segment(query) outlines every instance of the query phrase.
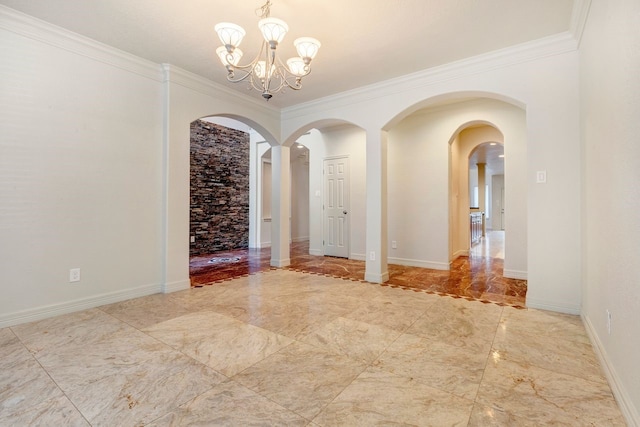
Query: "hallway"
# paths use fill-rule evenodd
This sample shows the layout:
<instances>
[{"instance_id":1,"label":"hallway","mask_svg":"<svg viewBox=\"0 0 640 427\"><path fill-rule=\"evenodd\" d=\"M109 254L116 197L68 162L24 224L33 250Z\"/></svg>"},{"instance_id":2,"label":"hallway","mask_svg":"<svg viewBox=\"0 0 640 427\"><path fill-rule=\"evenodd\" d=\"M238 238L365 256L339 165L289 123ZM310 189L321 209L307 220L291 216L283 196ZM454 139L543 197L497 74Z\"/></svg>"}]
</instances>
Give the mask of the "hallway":
<instances>
[{"instance_id":1,"label":"hallway","mask_svg":"<svg viewBox=\"0 0 640 427\"><path fill-rule=\"evenodd\" d=\"M383 285L433 294L446 295L513 306L517 308L524 308L527 286L526 280L503 278L504 246L504 231L489 231L480 243L473 246L469 257L460 257L453 262L449 271L429 269L389 264L389 281ZM192 286L202 286L271 269L270 264L270 249L241 249L190 258L190 273ZM291 245L291 265L286 268L295 271L318 274L355 281L363 281L366 262L341 258L313 256L308 254L308 242L298 242Z\"/></svg>"}]
</instances>

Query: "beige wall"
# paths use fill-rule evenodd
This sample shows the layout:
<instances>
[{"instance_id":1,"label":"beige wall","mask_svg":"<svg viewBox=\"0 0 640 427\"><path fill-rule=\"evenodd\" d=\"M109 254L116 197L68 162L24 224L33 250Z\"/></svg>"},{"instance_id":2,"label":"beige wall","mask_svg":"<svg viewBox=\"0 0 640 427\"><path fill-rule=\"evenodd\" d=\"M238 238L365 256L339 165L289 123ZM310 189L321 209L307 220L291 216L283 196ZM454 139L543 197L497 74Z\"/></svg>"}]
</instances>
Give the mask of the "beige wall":
<instances>
[{"instance_id":1,"label":"beige wall","mask_svg":"<svg viewBox=\"0 0 640 427\"><path fill-rule=\"evenodd\" d=\"M522 152L521 146L526 144L522 137L526 126L523 109L502 102L489 99L476 99L439 107L421 110L410 115L389 131L388 159L389 241L397 241L397 249L389 248L390 262L434 268L447 269L452 256L468 249L469 198L468 193L468 158L473 148L482 142L491 141L502 142L502 133L489 126L458 132L470 124L491 123L504 132L505 151L514 153L506 166L515 177L508 201L514 212L509 218L511 233L507 233L505 263L505 269L526 273L527 268L526 213L526 185L517 185L526 168L526 157L517 154ZM448 169L451 156L451 170Z\"/></svg>"},{"instance_id":2,"label":"beige wall","mask_svg":"<svg viewBox=\"0 0 640 427\"><path fill-rule=\"evenodd\" d=\"M640 158L640 87L638 74L640 66L640 4L637 0L599 1L593 1L580 50L581 68L581 113L583 181L583 257L584 296L582 314L596 349L600 354L614 391L630 425L640 425L640 306L640 264L638 256L640 245L640 169L638 165ZM611 333L607 327L607 310L611 315Z\"/></svg>"},{"instance_id":3,"label":"beige wall","mask_svg":"<svg viewBox=\"0 0 640 427\"><path fill-rule=\"evenodd\" d=\"M324 159L332 157L345 156L349 158L350 175L349 214L349 258L354 259L364 260L366 238L365 227L365 181L366 175L365 152L366 145L364 130L352 125L344 124L319 130L315 129L308 134L297 139L310 150L309 178L310 222L309 226L310 244L310 253L318 255L323 255L324 251L322 244L324 234L322 205L324 186L322 171Z\"/></svg>"}]
</instances>

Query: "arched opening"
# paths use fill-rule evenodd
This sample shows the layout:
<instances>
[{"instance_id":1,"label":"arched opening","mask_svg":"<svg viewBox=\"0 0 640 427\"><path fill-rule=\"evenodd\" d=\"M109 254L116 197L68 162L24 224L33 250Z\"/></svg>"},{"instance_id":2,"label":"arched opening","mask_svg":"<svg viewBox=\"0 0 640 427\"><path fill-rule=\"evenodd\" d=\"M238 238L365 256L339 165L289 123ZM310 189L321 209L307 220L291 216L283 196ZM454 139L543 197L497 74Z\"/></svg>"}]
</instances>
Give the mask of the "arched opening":
<instances>
[{"instance_id":1,"label":"arched opening","mask_svg":"<svg viewBox=\"0 0 640 427\"><path fill-rule=\"evenodd\" d=\"M465 288L464 295L523 305L526 288L525 280L514 280L517 289L490 295L491 287L505 289L506 279L526 279L527 248L526 233L527 228L526 207L527 194L526 173L526 112L518 106L491 98L456 98L420 109L414 109L399 120L394 120L388 129L387 172L388 190L388 259L391 281L399 270L395 265L443 270L443 273L433 273L433 277L442 277L442 287L434 290L448 292L445 286L456 286L478 278L472 277L459 278L459 271L472 271L452 263L461 257L469 257L471 246L471 207L492 219L491 196L485 195L495 174L487 175L487 161L483 156L493 153L491 143L505 148L504 174L509 174L509 180L505 182L504 222L508 235L504 242L504 261L500 260L499 272L482 272L486 287L477 289ZM474 197L474 187L478 187L478 197ZM477 170L484 169L480 180ZM471 175L475 175L475 181L470 182Z\"/></svg>"},{"instance_id":2,"label":"arched opening","mask_svg":"<svg viewBox=\"0 0 640 427\"><path fill-rule=\"evenodd\" d=\"M505 191L504 144L494 141L482 143L475 148L470 155L468 163L469 173L469 193L471 202L472 212L477 208L477 212L484 213L481 231L478 236L471 236L471 242L470 255L504 259L505 211L504 199Z\"/></svg>"},{"instance_id":3,"label":"arched opening","mask_svg":"<svg viewBox=\"0 0 640 427\"><path fill-rule=\"evenodd\" d=\"M189 234L190 278L193 286L218 280L221 270L237 270L234 275L245 274L255 270L261 263L260 254L249 252L250 247L255 249L260 231L260 225L256 211L257 197L261 192L254 167L259 147L270 147L263 136L240 117L207 116L192 122L190 126L190 185Z\"/></svg>"},{"instance_id":4,"label":"arched opening","mask_svg":"<svg viewBox=\"0 0 640 427\"><path fill-rule=\"evenodd\" d=\"M309 149L301 144L297 143L291 147L290 163L291 185L289 191L291 202L289 225L290 235L289 240L291 244L308 242L309 238ZM258 146L258 152L259 156L256 175L258 181L256 187L257 195L256 199L258 216L258 243L253 247L264 248L271 246L271 214L272 174L271 147Z\"/></svg>"},{"instance_id":5,"label":"arched opening","mask_svg":"<svg viewBox=\"0 0 640 427\"><path fill-rule=\"evenodd\" d=\"M473 122L462 125L450 141L449 172L449 209L450 213L449 230L449 261L454 262L458 257L470 255L472 248L478 249L478 245L488 244L487 229L492 229L493 214L504 215L504 200L499 201L498 213L491 209L493 198L492 181L496 181L504 193L504 137L501 131L490 123ZM503 240L496 235L494 241L503 247L493 250L504 254Z\"/></svg>"},{"instance_id":6,"label":"arched opening","mask_svg":"<svg viewBox=\"0 0 640 427\"><path fill-rule=\"evenodd\" d=\"M305 146L308 150L308 169L309 173L308 194L309 231L308 254L320 256L326 255L336 257L365 260L365 217L366 205L365 201L366 169L366 135L363 129L353 124L336 120L323 120L309 125L293 134L297 145ZM343 174L334 180L331 175L331 168Z\"/></svg>"}]
</instances>

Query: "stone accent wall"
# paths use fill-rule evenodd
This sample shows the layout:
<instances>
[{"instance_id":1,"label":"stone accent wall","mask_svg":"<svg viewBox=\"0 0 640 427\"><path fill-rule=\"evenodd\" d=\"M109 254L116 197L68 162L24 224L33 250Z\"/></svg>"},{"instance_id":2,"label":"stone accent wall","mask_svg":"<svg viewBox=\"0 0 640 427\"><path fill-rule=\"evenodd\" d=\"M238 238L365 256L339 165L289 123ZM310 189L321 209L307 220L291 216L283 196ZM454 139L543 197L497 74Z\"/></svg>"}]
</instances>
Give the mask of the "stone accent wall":
<instances>
[{"instance_id":1,"label":"stone accent wall","mask_svg":"<svg viewBox=\"0 0 640 427\"><path fill-rule=\"evenodd\" d=\"M248 247L249 233L249 144L250 138L248 133L198 120L191 124L190 160L191 164L190 205L190 236L196 240L190 243L190 256Z\"/></svg>"}]
</instances>

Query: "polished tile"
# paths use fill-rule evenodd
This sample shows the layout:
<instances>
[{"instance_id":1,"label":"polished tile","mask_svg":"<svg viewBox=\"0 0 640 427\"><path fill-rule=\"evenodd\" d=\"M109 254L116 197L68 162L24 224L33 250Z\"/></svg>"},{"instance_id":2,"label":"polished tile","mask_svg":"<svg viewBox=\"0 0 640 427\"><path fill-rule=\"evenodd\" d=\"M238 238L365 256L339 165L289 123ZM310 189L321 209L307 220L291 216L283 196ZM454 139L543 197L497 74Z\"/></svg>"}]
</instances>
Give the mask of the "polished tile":
<instances>
[{"instance_id":1,"label":"polished tile","mask_svg":"<svg viewBox=\"0 0 640 427\"><path fill-rule=\"evenodd\" d=\"M94 344L106 339L110 336L131 329L130 326L107 314L99 309L90 309L30 323L15 326L11 328L14 332L31 352L36 355L43 349L82 347Z\"/></svg>"},{"instance_id":2,"label":"polished tile","mask_svg":"<svg viewBox=\"0 0 640 427\"><path fill-rule=\"evenodd\" d=\"M492 304L486 304L476 301L467 301L463 299L443 298L437 303L432 305L424 316L417 320L406 332L410 334L460 347L486 356L491 348L491 344L496 332L503 308Z\"/></svg>"},{"instance_id":3,"label":"polished tile","mask_svg":"<svg viewBox=\"0 0 640 427\"><path fill-rule=\"evenodd\" d=\"M232 381L227 381L200 395L194 399L182 405L177 409L155 421L149 426L158 427L177 427L193 425L205 426L308 426L308 420L280 406L268 399Z\"/></svg>"},{"instance_id":4,"label":"polished tile","mask_svg":"<svg viewBox=\"0 0 640 427\"><path fill-rule=\"evenodd\" d=\"M61 396L56 398L36 402L36 404L27 408L23 407L16 411L12 412L4 410L0 411L0 426L53 426L86 427L91 426L81 414L65 396Z\"/></svg>"},{"instance_id":5,"label":"polished tile","mask_svg":"<svg viewBox=\"0 0 640 427\"><path fill-rule=\"evenodd\" d=\"M171 294L157 294L139 298L133 299L101 307L103 311L137 328L142 328L189 313L188 309L178 304Z\"/></svg>"},{"instance_id":6,"label":"polished tile","mask_svg":"<svg viewBox=\"0 0 640 427\"><path fill-rule=\"evenodd\" d=\"M430 305L436 301L432 300L424 300L421 298L414 298L413 303L403 300L397 300L392 297L388 298L381 297L366 301L353 311L344 315L347 318L391 329L399 332L403 332L424 314ZM427 296L425 294L420 295Z\"/></svg>"},{"instance_id":7,"label":"polished tile","mask_svg":"<svg viewBox=\"0 0 640 427\"><path fill-rule=\"evenodd\" d=\"M0 414L5 417L27 413L44 401L63 397L63 393L47 373L25 349L24 354L12 353L11 360L0 362Z\"/></svg>"},{"instance_id":8,"label":"polished tile","mask_svg":"<svg viewBox=\"0 0 640 427\"><path fill-rule=\"evenodd\" d=\"M368 364L372 362L399 336L399 332L383 327L350 319L340 317L332 321L300 338L301 341L332 352L350 357L355 360Z\"/></svg>"},{"instance_id":9,"label":"polished tile","mask_svg":"<svg viewBox=\"0 0 640 427\"><path fill-rule=\"evenodd\" d=\"M501 328L509 331L514 334L528 334L539 335L590 344L590 341L580 316L552 312L548 311L529 309L531 310L505 310L505 314L501 322Z\"/></svg>"},{"instance_id":10,"label":"polished tile","mask_svg":"<svg viewBox=\"0 0 640 427\"><path fill-rule=\"evenodd\" d=\"M198 361L230 377L252 365L291 343L292 339L268 331L213 312L198 312L160 323L143 331Z\"/></svg>"},{"instance_id":11,"label":"polished tile","mask_svg":"<svg viewBox=\"0 0 640 427\"><path fill-rule=\"evenodd\" d=\"M439 390L429 387L410 378L393 374L376 368L370 367L364 372L329 404L313 421L320 426L351 426L396 425L443 426L465 425L473 405L473 401L460 398Z\"/></svg>"},{"instance_id":12,"label":"polished tile","mask_svg":"<svg viewBox=\"0 0 640 427\"><path fill-rule=\"evenodd\" d=\"M390 346L386 350L374 364L381 369L416 381L470 400L475 399L482 377L487 360L487 355L437 341L422 338L409 334L405 334L400 337Z\"/></svg>"},{"instance_id":13,"label":"polished tile","mask_svg":"<svg viewBox=\"0 0 640 427\"><path fill-rule=\"evenodd\" d=\"M539 425L592 425L625 426L624 421L609 387L601 382L595 382L545 369L499 360L487 364L476 401L504 413L513 414Z\"/></svg>"},{"instance_id":14,"label":"polished tile","mask_svg":"<svg viewBox=\"0 0 640 427\"><path fill-rule=\"evenodd\" d=\"M350 425L625 425L579 317L517 308L405 287L384 286L298 271L269 269L244 276L167 295L154 295L0 330L0 426L35 425L107 426L170 425Z\"/></svg>"},{"instance_id":15,"label":"polished tile","mask_svg":"<svg viewBox=\"0 0 640 427\"><path fill-rule=\"evenodd\" d=\"M117 426L146 424L205 392L226 379L215 371L177 352L165 353L110 377L104 377L83 386L66 391L66 395L93 426Z\"/></svg>"},{"instance_id":16,"label":"polished tile","mask_svg":"<svg viewBox=\"0 0 640 427\"><path fill-rule=\"evenodd\" d=\"M312 419L366 368L365 364L353 360L345 356L335 354L304 343L296 342L235 376L234 380L280 405L295 412L308 419Z\"/></svg>"},{"instance_id":17,"label":"polished tile","mask_svg":"<svg viewBox=\"0 0 640 427\"><path fill-rule=\"evenodd\" d=\"M508 326L508 321L501 323L493 343L492 358L514 362L526 366L531 365L550 370L583 378L588 380L607 383L591 344L580 341L575 341L553 335L540 334L534 327L525 332L519 331L512 331Z\"/></svg>"}]
</instances>

